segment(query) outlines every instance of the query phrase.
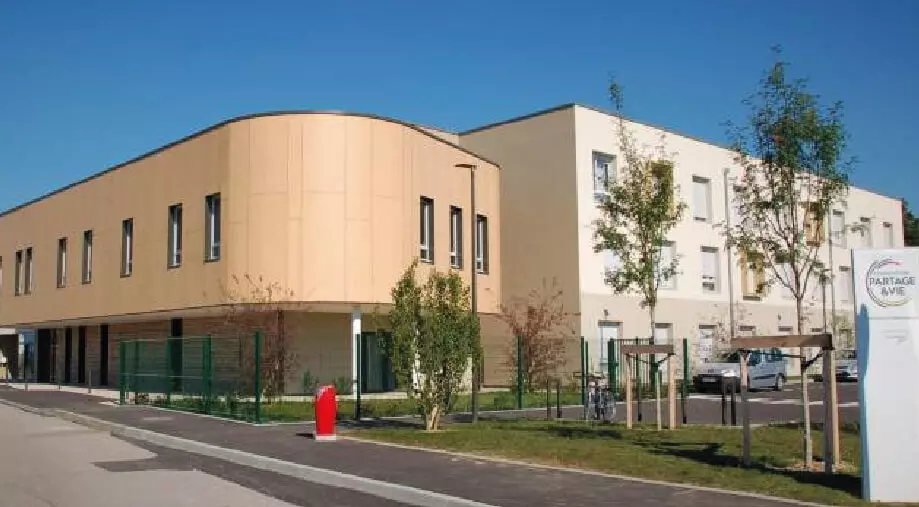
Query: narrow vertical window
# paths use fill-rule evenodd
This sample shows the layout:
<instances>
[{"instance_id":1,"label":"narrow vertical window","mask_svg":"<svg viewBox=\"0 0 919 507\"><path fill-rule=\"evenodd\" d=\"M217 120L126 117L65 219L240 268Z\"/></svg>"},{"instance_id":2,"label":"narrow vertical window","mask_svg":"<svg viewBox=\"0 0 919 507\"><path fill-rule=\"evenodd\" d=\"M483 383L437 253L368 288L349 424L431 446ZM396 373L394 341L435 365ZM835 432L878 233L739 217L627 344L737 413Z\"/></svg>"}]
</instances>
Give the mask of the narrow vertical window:
<instances>
[{"instance_id":1,"label":"narrow vertical window","mask_svg":"<svg viewBox=\"0 0 919 507\"><path fill-rule=\"evenodd\" d=\"M895 246L894 241L894 237L892 224L888 222L884 222L883 227L885 247L889 248L893 248Z\"/></svg>"},{"instance_id":2,"label":"narrow vertical window","mask_svg":"<svg viewBox=\"0 0 919 507\"><path fill-rule=\"evenodd\" d=\"M461 269L463 264L463 230L462 209L457 207L450 207L450 226L451 240L450 257L451 267L457 269Z\"/></svg>"},{"instance_id":3,"label":"narrow vertical window","mask_svg":"<svg viewBox=\"0 0 919 507\"><path fill-rule=\"evenodd\" d=\"M34 274L33 263L33 251L32 247L28 247L25 251L24 283L23 294L31 294L33 289Z\"/></svg>"},{"instance_id":4,"label":"narrow vertical window","mask_svg":"<svg viewBox=\"0 0 919 507\"><path fill-rule=\"evenodd\" d=\"M122 251L121 274L123 277L131 276L133 267L133 241L134 237L133 224L133 218L123 220L122 225Z\"/></svg>"},{"instance_id":5,"label":"narrow vertical window","mask_svg":"<svg viewBox=\"0 0 919 507\"><path fill-rule=\"evenodd\" d=\"M171 268L177 267L181 265L182 236L182 204L178 204L168 207L168 249L167 266Z\"/></svg>"},{"instance_id":6,"label":"narrow vertical window","mask_svg":"<svg viewBox=\"0 0 919 507\"><path fill-rule=\"evenodd\" d=\"M598 152L593 152L592 156L593 160L593 183L594 195L596 199L601 200L608 198L610 183L615 181L616 177L616 160L614 156Z\"/></svg>"},{"instance_id":7,"label":"narrow vertical window","mask_svg":"<svg viewBox=\"0 0 919 507\"><path fill-rule=\"evenodd\" d=\"M714 247L701 247L702 267L702 288L704 292L718 292L720 289L719 270L720 262L718 249Z\"/></svg>"},{"instance_id":8,"label":"narrow vertical window","mask_svg":"<svg viewBox=\"0 0 919 507\"><path fill-rule=\"evenodd\" d=\"M220 256L221 234L221 194L217 193L206 196L205 201L205 261L214 261L219 260Z\"/></svg>"},{"instance_id":9,"label":"narrow vertical window","mask_svg":"<svg viewBox=\"0 0 919 507\"><path fill-rule=\"evenodd\" d=\"M831 241L837 246L846 247L847 241L847 235L845 223L845 214L841 211L832 210L831 219Z\"/></svg>"},{"instance_id":10,"label":"narrow vertical window","mask_svg":"<svg viewBox=\"0 0 919 507\"><path fill-rule=\"evenodd\" d=\"M20 250L15 252L15 257L14 290L14 295L18 296L22 294L23 270L23 251Z\"/></svg>"},{"instance_id":11,"label":"narrow vertical window","mask_svg":"<svg viewBox=\"0 0 919 507\"><path fill-rule=\"evenodd\" d=\"M67 237L58 239L57 271L57 287L60 288L66 287L67 281Z\"/></svg>"},{"instance_id":12,"label":"narrow vertical window","mask_svg":"<svg viewBox=\"0 0 919 507\"><path fill-rule=\"evenodd\" d=\"M88 230L83 232L83 248L82 271L82 283L91 283L92 279L92 268L93 246L93 230Z\"/></svg>"},{"instance_id":13,"label":"narrow vertical window","mask_svg":"<svg viewBox=\"0 0 919 507\"><path fill-rule=\"evenodd\" d=\"M866 248L870 248L873 246L871 226L871 219L866 217L861 217L859 223L860 234L861 238L861 247Z\"/></svg>"},{"instance_id":14,"label":"narrow vertical window","mask_svg":"<svg viewBox=\"0 0 919 507\"><path fill-rule=\"evenodd\" d=\"M712 210L711 199L711 183L709 179L697 176L693 176L693 211L695 221L710 222L712 217L711 208Z\"/></svg>"},{"instance_id":15,"label":"narrow vertical window","mask_svg":"<svg viewBox=\"0 0 919 507\"><path fill-rule=\"evenodd\" d=\"M433 246L434 224L434 202L431 198L422 197L420 201L420 259L425 262L433 263L434 255Z\"/></svg>"},{"instance_id":16,"label":"narrow vertical window","mask_svg":"<svg viewBox=\"0 0 919 507\"><path fill-rule=\"evenodd\" d=\"M481 215L477 215L476 220L476 247L475 256L476 270L480 273L487 273L489 264L488 253L489 246L488 241L488 226L487 217Z\"/></svg>"},{"instance_id":17,"label":"narrow vertical window","mask_svg":"<svg viewBox=\"0 0 919 507\"><path fill-rule=\"evenodd\" d=\"M0 257L0 295L2 295L3 277L3 259L1 255Z\"/></svg>"}]
</instances>

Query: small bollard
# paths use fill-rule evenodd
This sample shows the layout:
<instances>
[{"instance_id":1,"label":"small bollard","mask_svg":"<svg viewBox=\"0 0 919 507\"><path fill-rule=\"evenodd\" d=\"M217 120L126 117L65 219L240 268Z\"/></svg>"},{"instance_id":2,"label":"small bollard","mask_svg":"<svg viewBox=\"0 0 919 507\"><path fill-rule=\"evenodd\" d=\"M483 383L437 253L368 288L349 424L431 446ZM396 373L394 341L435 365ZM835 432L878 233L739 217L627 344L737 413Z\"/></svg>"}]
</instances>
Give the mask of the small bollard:
<instances>
[{"instance_id":1,"label":"small bollard","mask_svg":"<svg viewBox=\"0 0 919 507\"><path fill-rule=\"evenodd\" d=\"M736 407L736 385L732 381L730 391L730 398L731 426L737 426Z\"/></svg>"},{"instance_id":2,"label":"small bollard","mask_svg":"<svg viewBox=\"0 0 919 507\"><path fill-rule=\"evenodd\" d=\"M727 402L726 393L727 387L725 379L722 376L721 387L721 413L722 425L725 426L727 425Z\"/></svg>"},{"instance_id":3,"label":"small bollard","mask_svg":"<svg viewBox=\"0 0 919 507\"><path fill-rule=\"evenodd\" d=\"M88 394L92 394L92 371L91 369L87 369L87 390Z\"/></svg>"}]
</instances>

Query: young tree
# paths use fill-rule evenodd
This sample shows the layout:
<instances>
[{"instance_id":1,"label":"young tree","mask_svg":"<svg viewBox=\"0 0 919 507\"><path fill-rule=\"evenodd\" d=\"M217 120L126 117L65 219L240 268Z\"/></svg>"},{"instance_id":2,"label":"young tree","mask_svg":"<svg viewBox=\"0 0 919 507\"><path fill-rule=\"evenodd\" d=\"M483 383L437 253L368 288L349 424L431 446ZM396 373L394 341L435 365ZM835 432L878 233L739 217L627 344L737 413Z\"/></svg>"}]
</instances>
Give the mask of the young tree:
<instances>
[{"instance_id":1,"label":"young tree","mask_svg":"<svg viewBox=\"0 0 919 507\"><path fill-rule=\"evenodd\" d=\"M919 246L919 220L911 211L906 200L905 199L901 201L902 207L903 226L904 234L904 246Z\"/></svg>"},{"instance_id":2,"label":"young tree","mask_svg":"<svg viewBox=\"0 0 919 507\"><path fill-rule=\"evenodd\" d=\"M524 390L528 391L538 386L544 386L547 380L565 361L566 340L573 334L571 318L575 315L566 311L562 300L563 292L554 278L550 284L544 280L541 289L534 289L525 297L518 296L511 298L509 302L500 306L498 318L507 325L514 339L509 346L505 365L512 370L516 371L518 364L516 340L519 336L521 343Z\"/></svg>"},{"instance_id":3,"label":"young tree","mask_svg":"<svg viewBox=\"0 0 919 507\"><path fill-rule=\"evenodd\" d=\"M679 260L677 256L666 258L661 254L669 233L682 219L687 205L678 197L673 175L674 164L665 150L665 139L662 133L658 145L650 149L640 145L634 133L627 127L623 115L623 96L621 87L614 81L610 87L609 92L617 114L617 138L619 150L625 165L607 179L607 198L597 204L602 216L594 222L594 248L596 252L611 251L617 258L619 264L606 273L605 281L617 294L632 293L639 295L642 307L648 310L650 323L649 330L652 337L654 333L658 293L661 285L676 276Z\"/></svg>"},{"instance_id":4,"label":"young tree","mask_svg":"<svg viewBox=\"0 0 919 507\"><path fill-rule=\"evenodd\" d=\"M405 387L408 396L416 401L427 431L437 430L443 415L451 407L472 359L478 361L478 321L471 311L470 290L456 272L444 273L432 270L423 284L419 285L416 274L417 260L405 272L392 290L393 306L389 314L392 331L390 351L398 384Z\"/></svg>"},{"instance_id":5,"label":"young tree","mask_svg":"<svg viewBox=\"0 0 919 507\"><path fill-rule=\"evenodd\" d=\"M291 349L284 321L284 306L290 303L294 295L293 291L285 288L276 282L267 282L262 276L254 277L247 274L240 279L236 274L230 277L230 284L221 288L226 310L221 326L220 332L234 334L245 340L254 336L257 331L262 333L261 362L263 366L263 389L266 397L271 398L284 394L287 373L296 365L296 355ZM247 350L242 359L247 363L251 363L254 351ZM244 364L243 368L247 371L254 370L254 364Z\"/></svg>"},{"instance_id":6,"label":"young tree","mask_svg":"<svg viewBox=\"0 0 919 507\"><path fill-rule=\"evenodd\" d=\"M806 81L801 79L790 80L787 74L787 64L779 59L761 80L759 92L744 102L750 109L750 115L745 125L730 125L736 159L743 171L733 199L741 220L726 231L727 244L738 249L750 269L768 273L760 287L778 284L787 288L795 300L798 335L805 332L806 310L803 302L825 267L818 254L824 238L823 225L833 203L845 196L848 188L848 170L852 162L841 160L846 141L840 102L824 108L818 97L807 90ZM802 389L805 465L811 467L813 456L805 361L802 360L801 375L806 388ZM800 356L806 355L802 347Z\"/></svg>"}]
</instances>

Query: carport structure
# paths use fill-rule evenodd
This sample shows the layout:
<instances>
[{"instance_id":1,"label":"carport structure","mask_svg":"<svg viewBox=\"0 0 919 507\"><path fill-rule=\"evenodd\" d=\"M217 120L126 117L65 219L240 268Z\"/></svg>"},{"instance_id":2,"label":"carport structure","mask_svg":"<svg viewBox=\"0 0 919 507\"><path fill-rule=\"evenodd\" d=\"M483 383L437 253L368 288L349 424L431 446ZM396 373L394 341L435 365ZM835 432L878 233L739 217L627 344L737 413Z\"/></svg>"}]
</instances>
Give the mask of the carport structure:
<instances>
[{"instance_id":1,"label":"carport structure","mask_svg":"<svg viewBox=\"0 0 919 507\"><path fill-rule=\"evenodd\" d=\"M741 407L743 430L743 465L750 465L751 432L748 399L748 361L750 353L757 349L780 348L797 348L802 351L800 355L785 354L786 357L798 357L802 362L802 389L807 389L806 367L822 357L824 392L823 400L824 412L824 464L826 473L832 473L839 456L838 397L835 372L833 339L831 333L744 337L731 337L731 348L740 354ZM804 348L820 348L820 353L807 362L803 353Z\"/></svg>"}]
</instances>

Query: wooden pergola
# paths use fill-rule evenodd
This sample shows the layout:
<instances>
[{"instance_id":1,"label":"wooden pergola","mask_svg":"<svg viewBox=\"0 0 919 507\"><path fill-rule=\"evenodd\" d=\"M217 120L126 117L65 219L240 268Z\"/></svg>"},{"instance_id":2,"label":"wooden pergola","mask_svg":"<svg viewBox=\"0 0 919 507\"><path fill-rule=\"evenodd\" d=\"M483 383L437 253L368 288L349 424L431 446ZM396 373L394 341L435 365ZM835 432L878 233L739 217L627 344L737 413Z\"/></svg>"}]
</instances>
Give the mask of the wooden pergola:
<instances>
[{"instance_id":1,"label":"wooden pergola","mask_svg":"<svg viewBox=\"0 0 919 507\"><path fill-rule=\"evenodd\" d=\"M620 348L620 354L622 355L625 368L626 420L627 428L631 429L633 425L632 394L632 385L631 358L640 355L654 355L661 354L666 356L661 362L669 362L675 353L673 344L665 345L649 345L623 344ZM668 364L668 429L676 428L676 391L674 375L674 368ZM639 404L643 400L638 400Z\"/></svg>"},{"instance_id":2,"label":"wooden pergola","mask_svg":"<svg viewBox=\"0 0 919 507\"><path fill-rule=\"evenodd\" d=\"M820 348L822 352L811 361L823 356L824 408L824 426L825 472L831 473L839 458L839 445L838 398L835 367L834 349L832 335L828 333L819 334L759 336L749 337L732 337L730 347L740 353L740 375L743 433L743 464L750 465L751 434L748 401L748 359L751 352L757 349L782 348ZM807 387L807 379L802 377L802 390ZM802 362L806 358L795 355L786 355L786 357L799 357Z\"/></svg>"}]
</instances>

